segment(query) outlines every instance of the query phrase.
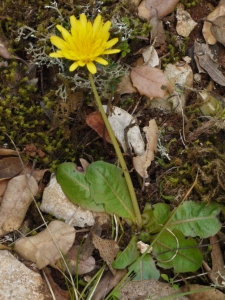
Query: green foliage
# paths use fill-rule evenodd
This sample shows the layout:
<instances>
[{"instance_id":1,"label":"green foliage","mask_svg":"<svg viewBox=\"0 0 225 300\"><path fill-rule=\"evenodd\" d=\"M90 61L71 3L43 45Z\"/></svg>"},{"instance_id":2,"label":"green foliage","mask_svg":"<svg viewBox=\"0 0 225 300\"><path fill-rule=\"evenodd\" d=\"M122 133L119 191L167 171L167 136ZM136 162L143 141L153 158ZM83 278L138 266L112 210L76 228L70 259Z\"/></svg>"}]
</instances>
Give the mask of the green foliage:
<instances>
[{"instance_id":1,"label":"green foliage","mask_svg":"<svg viewBox=\"0 0 225 300\"><path fill-rule=\"evenodd\" d=\"M147 203L142 215L143 219L143 228L146 232L141 232L138 237L134 236L124 251L119 253L113 263L113 267L117 269L128 267L130 272L135 272L135 279L141 279L143 275L145 279L156 278L159 274L155 265L156 260L157 265L165 269L173 268L175 272L179 273L184 272L194 272L202 265L202 255L197 243L192 237L206 238L214 235L220 230L221 225L216 217L220 211L220 207L217 203L207 204L203 203L199 204L192 201L186 201L174 211L170 213L169 205L161 203L151 205ZM152 245L152 255L145 253L141 255L137 249L137 241L142 240L143 237L150 245L148 248L149 251ZM148 271L144 269L147 264Z\"/></svg>"},{"instance_id":2,"label":"green foliage","mask_svg":"<svg viewBox=\"0 0 225 300\"><path fill-rule=\"evenodd\" d=\"M79 205L84 208L96 211L106 212L112 215L115 214L121 217L129 220L135 223L135 216L130 195L122 170L113 165L101 161L97 161L89 165L88 169L85 173L81 173L76 169L76 165L72 163L63 163L58 166L56 176L58 181L67 197L74 203Z\"/></svg>"},{"instance_id":3,"label":"green foliage","mask_svg":"<svg viewBox=\"0 0 225 300\"><path fill-rule=\"evenodd\" d=\"M178 290L179 288L180 287L176 284L174 284L173 279L168 277L168 275L166 274L161 274L161 277L166 281L171 284L174 289L174 290Z\"/></svg>"},{"instance_id":4,"label":"green foliage","mask_svg":"<svg viewBox=\"0 0 225 300\"><path fill-rule=\"evenodd\" d=\"M130 241L128 245L124 250L123 252L119 252L115 260L112 264L112 267L116 269L123 269L125 268L134 262L140 255L140 253L137 248L137 244L138 240L136 236L134 235Z\"/></svg>"},{"instance_id":5,"label":"green foliage","mask_svg":"<svg viewBox=\"0 0 225 300\"><path fill-rule=\"evenodd\" d=\"M124 42L120 43L119 48L121 50L121 54L123 58L126 57L127 54L131 52L130 51L129 45L127 41L122 41Z\"/></svg>"},{"instance_id":6,"label":"green foliage","mask_svg":"<svg viewBox=\"0 0 225 300\"><path fill-rule=\"evenodd\" d=\"M146 254L142 259L138 260L136 260L133 264L128 267L129 271L134 272L136 274L133 280L147 280L151 278L157 280L158 280L160 276L160 272L159 271L156 267L155 265L155 261L150 254Z\"/></svg>"},{"instance_id":7,"label":"green foliage","mask_svg":"<svg viewBox=\"0 0 225 300\"><path fill-rule=\"evenodd\" d=\"M172 232L167 230L164 231L156 241L155 245L153 248L153 253L157 260L157 265L165 269L174 268L174 272L178 273L185 272L193 272L197 270L201 266L202 262L202 256L201 251L197 248L198 246L196 242L193 238L185 238L182 232L176 229L175 228Z\"/></svg>"},{"instance_id":8,"label":"green foliage","mask_svg":"<svg viewBox=\"0 0 225 300\"><path fill-rule=\"evenodd\" d=\"M190 8L196 6L199 2L199 0L180 0L180 3L184 4L186 8Z\"/></svg>"}]
</instances>

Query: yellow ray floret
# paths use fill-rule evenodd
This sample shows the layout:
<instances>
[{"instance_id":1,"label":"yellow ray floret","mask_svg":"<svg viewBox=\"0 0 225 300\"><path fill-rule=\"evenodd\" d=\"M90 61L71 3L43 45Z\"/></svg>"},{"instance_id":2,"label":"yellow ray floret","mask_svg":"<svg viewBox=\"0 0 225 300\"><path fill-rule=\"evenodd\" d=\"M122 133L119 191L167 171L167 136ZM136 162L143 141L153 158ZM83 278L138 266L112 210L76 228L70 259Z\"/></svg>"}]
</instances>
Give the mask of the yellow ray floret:
<instances>
[{"instance_id":1,"label":"yellow ray floret","mask_svg":"<svg viewBox=\"0 0 225 300\"><path fill-rule=\"evenodd\" d=\"M60 25L55 26L61 32L62 38L55 36L51 36L50 39L51 43L59 49L55 53L49 53L50 57L59 58L65 58L74 61L68 70L73 71L78 67L82 67L86 65L89 71L94 75L97 71L94 61L105 66L109 63L104 59L100 56L108 54L112 54L120 52L120 49L108 49L113 46L118 42L118 38L114 38L109 40L110 35L109 30L112 22L108 21L104 24L102 18L99 14L95 19L93 24L87 20L85 14L81 14L79 21L74 16L70 16L71 32L68 32L65 28Z\"/></svg>"}]
</instances>

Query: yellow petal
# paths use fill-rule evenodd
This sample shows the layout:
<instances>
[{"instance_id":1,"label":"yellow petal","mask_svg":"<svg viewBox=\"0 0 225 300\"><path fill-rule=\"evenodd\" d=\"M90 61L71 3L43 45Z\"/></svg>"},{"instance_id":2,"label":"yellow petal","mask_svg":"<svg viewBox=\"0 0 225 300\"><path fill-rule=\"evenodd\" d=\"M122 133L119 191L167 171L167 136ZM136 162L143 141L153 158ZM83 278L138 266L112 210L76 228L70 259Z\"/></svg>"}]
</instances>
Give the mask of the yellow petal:
<instances>
[{"instance_id":1,"label":"yellow petal","mask_svg":"<svg viewBox=\"0 0 225 300\"><path fill-rule=\"evenodd\" d=\"M80 17L80 21L81 25L85 28L87 24L87 19L85 14L81 14Z\"/></svg>"},{"instance_id":2,"label":"yellow petal","mask_svg":"<svg viewBox=\"0 0 225 300\"><path fill-rule=\"evenodd\" d=\"M70 22L71 26L72 27L76 28L77 26L77 20L73 14L70 18Z\"/></svg>"},{"instance_id":3,"label":"yellow petal","mask_svg":"<svg viewBox=\"0 0 225 300\"><path fill-rule=\"evenodd\" d=\"M98 15L95 19L93 25L93 32L94 34L98 33L101 27L102 23L101 15Z\"/></svg>"},{"instance_id":4,"label":"yellow petal","mask_svg":"<svg viewBox=\"0 0 225 300\"><path fill-rule=\"evenodd\" d=\"M64 40L67 41L71 36L71 35L65 28L60 25L57 25L56 27L60 32L62 35Z\"/></svg>"},{"instance_id":5,"label":"yellow petal","mask_svg":"<svg viewBox=\"0 0 225 300\"><path fill-rule=\"evenodd\" d=\"M69 71L71 71L71 72L75 70L76 68L77 70L78 64L79 63L75 62L69 67Z\"/></svg>"},{"instance_id":6,"label":"yellow petal","mask_svg":"<svg viewBox=\"0 0 225 300\"><path fill-rule=\"evenodd\" d=\"M77 62L80 67L83 67L86 63L82 61L79 61Z\"/></svg>"},{"instance_id":7,"label":"yellow petal","mask_svg":"<svg viewBox=\"0 0 225 300\"><path fill-rule=\"evenodd\" d=\"M63 58L64 57L63 54L58 53L60 52L52 52L54 53L50 53L49 56L55 58Z\"/></svg>"},{"instance_id":8,"label":"yellow petal","mask_svg":"<svg viewBox=\"0 0 225 300\"><path fill-rule=\"evenodd\" d=\"M105 50L102 54L102 55L107 54L112 54L121 52L121 50L119 49L111 49L109 50Z\"/></svg>"},{"instance_id":9,"label":"yellow petal","mask_svg":"<svg viewBox=\"0 0 225 300\"><path fill-rule=\"evenodd\" d=\"M87 65L87 67L90 73L95 74L97 71L95 64L92 62L88 62Z\"/></svg>"},{"instance_id":10,"label":"yellow petal","mask_svg":"<svg viewBox=\"0 0 225 300\"><path fill-rule=\"evenodd\" d=\"M56 36L51 36L50 39L51 43L55 46L60 49L68 49L67 44L64 40Z\"/></svg>"},{"instance_id":11,"label":"yellow petal","mask_svg":"<svg viewBox=\"0 0 225 300\"><path fill-rule=\"evenodd\" d=\"M98 57L94 60L100 64L104 65L108 65L108 62L104 59L100 57Z\"/></svg>"},{"instance_id":12,"label":"yellow petal","mask_svg":"<svg viewBox=\"0 0 225 300\"><path fill-rule=\"evenodd\" d=\"M102 26L101 33L104 37L105 33L107 33L108 32L111 26L111 22L109 21L108 21Z\"/></svg>"},{"instance_id":13,"label":"yellow petal","mask_svg":"<svg viewBox=\"0 0 225 300\"><path fill-rule=\"evenodd\" d=\"M118 42L118 38L114 38L112 39L106 43L106 47L105 48L107 49L111 47L117 43Z\"/></svg>"}]
</instances>

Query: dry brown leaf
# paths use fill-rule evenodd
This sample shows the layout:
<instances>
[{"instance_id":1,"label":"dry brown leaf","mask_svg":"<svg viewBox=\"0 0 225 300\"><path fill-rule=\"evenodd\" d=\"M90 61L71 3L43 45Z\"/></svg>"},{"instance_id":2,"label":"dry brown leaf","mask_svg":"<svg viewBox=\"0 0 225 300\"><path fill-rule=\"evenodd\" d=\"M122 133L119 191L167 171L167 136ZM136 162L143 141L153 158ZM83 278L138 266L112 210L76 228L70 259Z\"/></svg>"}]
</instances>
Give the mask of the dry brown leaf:
<instances>
[{"instance_id":1,"label":"dry brown leaf","mask_svg":"<svg viewBox=\"0 0 225 300\"><path fill-rule=\"evenodd\" d=\"M0 148L0 156L9 156L14 155L18 156L18 152L14 150L10 149Z\"/></svg>"},{"instance_id":2,"label":"dry brown leaf","mask_svg":"<svg viewBox=\"0 0 225 300\"><path fill-rule=\"evenodd\" d=\"M61 254L59 250L65 255L72 246L74 242L75 238L75 228L61 221L56 220L49 223L48 227L41 232L34 236L22 238L15 242L15 252L25 259L36 263L37 267L41 269L60 258L61 258Z\"/></svg>"},{"instance_id":3,"label":"dry brown leaf","mask_svg":"<svg viewBox=\"0 0 225 300\"><path fill-rule=\"evenodd\" d=\"M79 251L80 246L78 245L73 245L69 250L65 256L67 265L69 268L72 275L77 275L75 274L82 275L83 275L90 272L95 269L95 258L94 260L93 256L89 256L86 260L81 259ZM63 268L64 273L67 269L61 258L57 264L61 270ZM77 264L78 261L78 266Z\"/></svg>"},{"instance_id":4,"label":"dry brown leaf","mask_svg":"<svg viewBox=\"0 0 225 300\"><path fill-rule=\"evenodd\" d=\"M212 249L211 253L212 263L212 270L209 274L210 279L211 279L213 284L217 284L222 285L222 281L224 281L225 276L224 261L223 256L217 236L212 236L214 237L210 237L210 241Z\"/></svg>"},{"instance_id":5,"label":"dry brown leaf","mask_svg":"<svg viewBox=\"0 0 225 300\"><path fill-rule=\"evenodd\" d=\"M197 24L191 17L189 13L188 12L184 10L184 5L181 3L180 2L177 6L177 11L176 15L177 21L176 30L178 34L184 37L188 37L191 32L195 27Z\"/></svg>"},{"instance_id":6,"label":"dry brown leaf","mask_svg":"<svg viewBox=\"0 0 225 300\"><path fill-rule=\"evenodd\" d=\"M119 107L113 106L112 109L112 113L108 115L108 119L111 126L114 132L116 138L119 142L123 149L125 153L129 152L134 151L136 155L140 155L143 154L144 150L144 143L140 130L139 126L138 126L135 118L130 114L126 111ZM108 107L107 105L103 105L103 109L104 109L106 113L108 111Z\"/></svg>"},{"instance_id":7,"label":"dry brown leaf","mask_svg":"<svg viewBox=\"0 0 225 300\"><path fill-rule=\"evenodd\" d=\"M165 96L164 98L160 98L152 99L150 102L149 107L151 107L151 109L157 109L161 110L165 113L171 113L171 111L181 114L184 108L188 94L189 92L190 94L190 89L189 89L185 87L189 87L192 88L193 84L193 72L190 66L186 63L180 64L182 63L178 63L176 64L168 64L164 72L165 76L167 77L170 82L174 82L182 91L182 93L178 93L176 90L170 95Z\"/></svg>"},{"instance_id":8,"label":"dry brown leaf","mask_svg":"<svg viewBox=\"0 0 225 300\"><path fill-rule=\"evenodd\" d=\"M33 176L36 180L37 182L41 181L46 171L47 173L48 169L34 169L33 167L33 163L29 162L20 173L20 175L25 174L29 174Z\"/></svg>"},{"instance_id":9,"label":"dry brown leaf","mask_svg":"<svg viewBox=\"0 0 225 300\"><path fill-rule=\"evenodd\" d=\"M55 298L53 299L56 300L69 300L71 299L69 291L63 290L56 284L51 275L51 271L50 268L46 267L45 267L43 271L45 274L49 282Z\"/></svg>"},{"instance_id":10,"label":"dry brown leaf","mask_svg":"<svg viewBox=\"0 0 225 300\"><path fill-rule=\"evenodd\" d=\"M13 177L21 172L24 166L21 162L21 159L18 157L7 157L0 160L0 180L4 179L8 179Z\"/></svg>"},{"instance_id":11,"label":"dry brown leaf","mask_svg":"<svg viewBox=\"0 0 225 300\"><path fill-rule=\"evenodd\" d=\"M92 253L95 248L95 246L93 244L93 238L92 234L99 236L101 235L102 229L99 223L99 220L97 219L96 223L93 225L86 239L81 248L80 255L81 259L85 260L92 255Z\"/></svg>"},{"instance_id":12,"label":"dry brown leaf","mask_svg":"<svg viewBox=\"0 0 225 300\"><path fill-rule=\"evenodd\" d=\"M0 197L2 197L7 187L8 183L10 179L6 179L4 180L0 180Z\"/></svg>"},{"instance_id":13,"label":"dry brown leaf","mask_svg":"<svg viewBox=\"0 0 225 300\"><path fill-rule=\"evenodd\" d=\"M150 20L154 15L155 11L156 10L157 10L159 19L164 17L171 13L175 8L179 0L145 0L141 2L138 8L138 13L139 17L145 18Z\"/></svg>"},{"instance_id":14,"label":"dry brown leaf","mask_svg":"<svg viewBox=\"0 0 225 300\"><path fill-rule=\"evenodd\" d=\"M151 44L154 43L154 46L157 47L164 44L166 41L166 36L165 31L162 20L159 19L157 14L155 11L155 15L151 18L150 23L152 25L151 36Z\"/></svg>"},{"instance_id":15,"label":"dry brown leaf","mask_svg":"<svg viewBox=\"0 0 225 300\"><path fill-rule=\"evenodd\" d=\"M147 65L154 68L155 67L159 65L159 58L157 52L153 46L149 46L147 47L143 50L142 55L144 59L145 65Z\"/></svg>"},{"instance_id":16,"label":"dry brown leaf","mask_svg":"<svg viewBox=\"0 0 225 300\"><path fill-rule=\"evenodd\" d=\"M100 113L101 112L96 111L89 114L86 118L86 123L99 134L99 136L105 139L108 143L112 143L110 137L106 128L104 122Z\"/></svg>"},{"instance_id":17,"label":"dry brown leaf","mask_svg":"<svg viewBox=\"0 0 225 300\"><path fill-rule=\"evenodd\" d=\"M196 61L197 61L201 68L203 68L215 82L223 86L225 86L225 78L223 74L218 68L219 67L218 63L213 60L212 58L212 54L208 44L201 43L197 41L195 41L194 46L194 57Z\"/></svg>"},{"instance_id":18,"label":"dry brown leaf","mask_svg":"<svg viewBox=\"0 0 225 300\"><path fill-rule=\"evenodd\" d=\"M126 275L127 271L126 269L121 269L123 270L116 270L116 272L115 276L109 271L105 274L98 284L94 294L93 295L92 300L101 300L105 298L105 294L106 295L119 283L122 278Z\"/></svg>"},{"instance_id":19,"label":"dry brown leaf","mask_svg":"<svg viewBox=\"0 0 225 300\"><path fill-rule=\"evenodd\" d=\"M131 94L137 92L137 91L133 86L130 78L130 74L129 74L125 76L124 76L120 82L117 87L117 91L120 95L127 94Z\"/></svg>"},{"instance_id":20,"label":"dry brown leaf","mask_svg":"<svg viewBox=\"0 0 225 300\"><path fill-rule=\"evenodd\" d=\"M214 36L211 31L212 23L217 17L224 16L225 14L225 0L221 0L219 4L214 11L209 14L206 19L210 21L212 22L210 22L205 21L204 24L202 32L205 40L207 44L213 45L214 44L218 41L216 39Z\"/></svg>"},{"instance_id":21,"label":"dry brown leaf","mask_svg":"<svg viewBox=\"0 0 225 300\"><path fill-rule=\"evenodd\" d=\"M191 300L213 300L225 300L225 294L220 291L213 288L210 288L212 289L197 293L194 293L194 291L197 290L202 289L207 287L202 285L196 284L189 284L191 285L181 287L182 292L184 292L189 291L193 293L188 295L188 299Z\"/></svg>"},{"instance_id":22,"label":"dry brown leaf","mask_svg":"<svg viewBox=\"0 0 225 300\"><path fill-rule=\"evenodd\" d=\"M0 38L0 56L6 59L10 59L12 58L12 54L8 51L8 48L7 43L5 38L1 37Z\"/></svg>"},{"instance_id":23,"label":"dry brown leaf","mask_svg":"<svg viewBox=\"0 0 225 300\"><path fill-rule=\"evenodd\" d=\"M9 232L11 232L19 228L23 221L26 214L28 208L33 199L33 197L37 194L38 190L38 186L33 176L27 175L20 175L15 177L8 182L7 188L3 196L2 202L0 208L0 236L4 235Z\"/></svg>"},{"instance_id":24,"label":"dry brown leaf","mask_svg":"<svg viewBox=\"0 0 225 300\"><path fill-rule=\"evenodd\" d=\"M174 88L171 83L167 79L162 71L156 68L153 68L149 66L142 66L140 67L136 67L132 69L131 74L131 79L133 83L133 84L137 89L141 95L144 95L150 98L154 98L158 97L161 98L170 93L174 90Z\"/></svg>"},{"instance_id":25,"label":"dry brown leaf","mask_svg":"<svg viewBox=\"0 0 225 300\"><path fill-rule=\"evenodd\" d=\"M186 297L180 297L175 295L179 293L178 291L176 292L170 284L165 283L152 279L148 279L150 280L134 281L133 281L126 283L120 292L120 300L131 300L146 299L157 300L163 297L174 295L174 296L175 297L170 299L177 300L188 300L188 298Z\"/></svg>"},{"instance_id":26,"label":"dry brown leaf","mask_svg":"<svg viewBox=\"0 0 225 300\"><path fill-rule=\"evenodd\" d=\"M158 128L155 119L149 121L149 125L148 127L144 127L143 130L144 131L146 135L147 145L146 150L142 156L139 156L133 157L133 165L136 171L144 178L148 178L147 168L151 165L151 163L154 159L154 153L155 153L157 149L158 135Z\"/></svg>"},{"instance_id":27,"label":"dry brown leaf","mask_svg":"<svg viewBox=\"0 0 225 300\"><path fill-rule=\"evenodd\" d=\"M114 260L114 259L118 253L119 249L119 247L116 241L112 240L105 240L101 238L95 234L92 234L93 240L92 238L93 245L94 243L95 248L99 250L100 255L102 258L107 264L110 270L113 273L114 277L116 273L115 271L112 267L111 265Z\"/></svg>"},{"instance_id":28,"label":"dry brown leaf","mask_svg":"<svg viewBox=\"0 0 225 300\"><path fill-rule=\"evenodd\" d=\"M211 27L211 31L214 36L218 42L219 42L225 46L225 15L218 17L214 20L214 21Z\"/></svg>"}]
</instances>

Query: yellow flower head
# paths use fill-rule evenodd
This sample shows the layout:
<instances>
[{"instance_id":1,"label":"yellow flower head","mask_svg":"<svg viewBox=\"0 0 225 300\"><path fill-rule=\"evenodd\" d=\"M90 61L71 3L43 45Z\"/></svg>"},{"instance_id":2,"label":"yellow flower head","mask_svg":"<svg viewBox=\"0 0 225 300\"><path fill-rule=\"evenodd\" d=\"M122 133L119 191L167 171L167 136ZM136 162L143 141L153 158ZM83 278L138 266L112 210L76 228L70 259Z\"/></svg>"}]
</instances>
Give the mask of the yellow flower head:
<instances>
[{"instance_id":1,"label":"yellow flower head","mask_svg":"<svg viewBox=\"0 0 225 300\"><path fill-rule=\"evenodd\" d=\"M110 36L109 30L112 22L108 21L104 24L100 14L96 17L93 24L87 20L85 14L81 14L79 21L74 16L70 16L71 32L70 34L65 28L58 24L56 27L62 35L63 39L56 36L51 36L50 39L51 43L59 49L55 53L49 53L50 57L60 58L64 58L75 61L68 70L73 71L80 66L82 67L86 65L89 71L93 74L97 71L94 61L98 63L106 66L108 62L100 56L107 54L113 54L121 51L118 49L109 49L118 42L118 38L114 38L110 40L108 40Z\"/></svg>"}]
</instances>

